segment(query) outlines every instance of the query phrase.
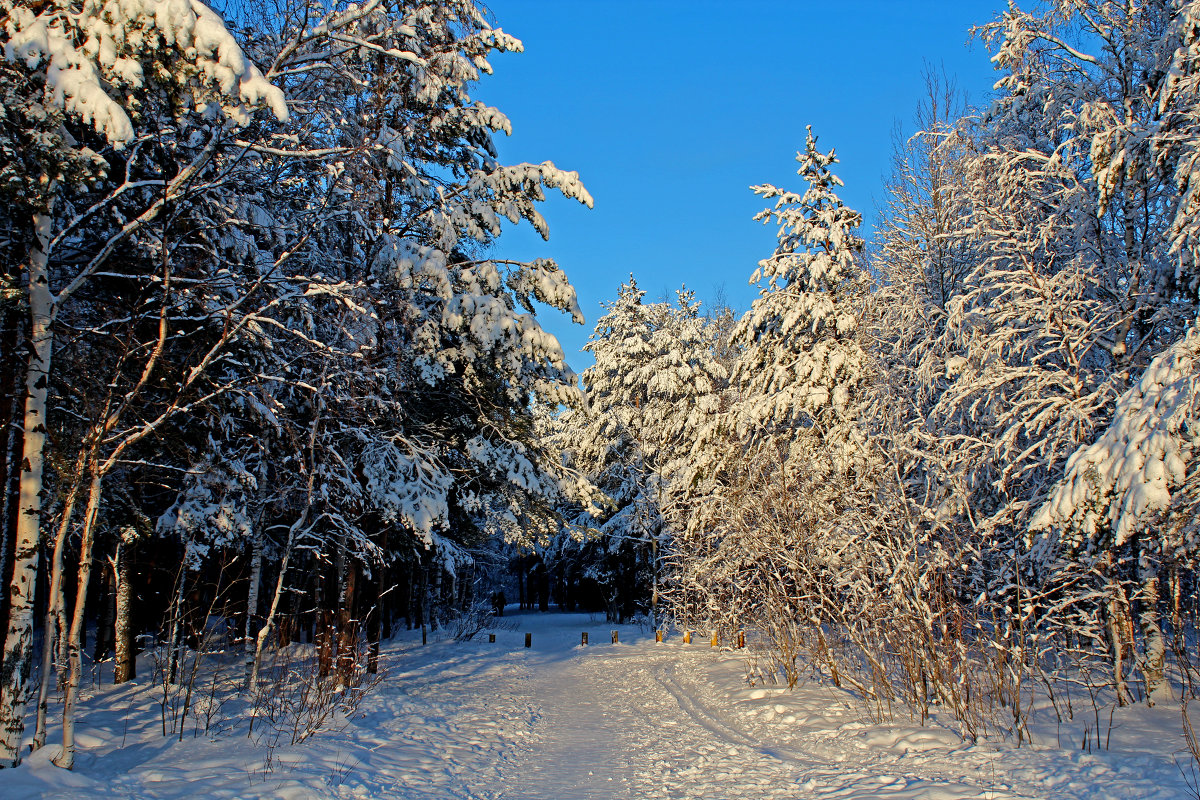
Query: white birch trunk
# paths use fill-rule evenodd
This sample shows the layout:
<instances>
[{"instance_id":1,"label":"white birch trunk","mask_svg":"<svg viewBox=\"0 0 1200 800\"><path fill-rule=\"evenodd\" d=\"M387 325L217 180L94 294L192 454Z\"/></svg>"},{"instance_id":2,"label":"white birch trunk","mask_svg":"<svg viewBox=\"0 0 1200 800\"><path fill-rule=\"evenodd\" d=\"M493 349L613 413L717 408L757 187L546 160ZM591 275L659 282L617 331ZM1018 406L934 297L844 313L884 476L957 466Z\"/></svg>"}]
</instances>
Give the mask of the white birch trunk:
<instances>
[{"instance_id":1,"label":"white birch trunk","mask_svg":"<svg viewBox=\"0 0 1200 800\"><path fill-rule=\"evenodd\" d=\"M244 691L250 691L256 687L262 660L262 653L274 625L280 600L286 585L285 581L291 555L298 535L307 520L308 509L306 507L301 513L300 517L290 528L270 606L262 627L256 635L253 659L249 664L245 678Z\"/></svg>"},{"instance_id":2,"label":"white birch trunk","mask_svg":"<svg viewBox=\"0 0 1200 800\"><path fill-rule=\"evenodd\" d=\"M1159 610L1160 592L1160 582L1155 566L1144 557L1139 560L1139 593L1140 597L1139 624L1142 634L1144 651L1141 666L1146 685L1148 705L1153 706L1157 700L1162 699L1167 688L1164 681L1165 646Z\"/></svg>"},{"instance_id":3,"label":"white birch trunk","mask_svg":"<svg viewBox=\"0 0 1200 800\"><path fill-rule=\"evenodd\" d=\"M10 490L9 480L10 476L19 472L18 449L20 430L15 424L21 411L22 395L16 390L20 384L17 376L13 377L11 407L7 410L13 423L8 429L5 439L5 463L7 470L0 478L0 530L0 543L6 543L5 530L12 516L13 507L18 498ZM11 554L7 546L0 546L0 575L5 574L7 564ZM19 321L13 339L14 345L22 340L23 327Z\"/></svg>"},{"instance_id":4,"label":"white birch trunk","mask_svg":"<svg viewBox=\"0 0 1200 800\"><path fill-rule=\"evenodd\" d=\"M38 751L45 745L47 737L47 713L51 675L54 667L53 660L54 645L59 637L55 624L58 617L56 611L63 601L61 578L61 549L56 542L54 558L54 573L51 578L50 597L44 625L44 635L36 712L35 731L30 751Z\"/></svg>"},{"instance_id":5,"label":"white birch trunk","mask_svg":"<svg viewBox=\"0 0 1200 800\"><path fill-rule=\"evenodd\" d=\"M1108 618L1108 630L1112 649L1113 683L1118 706L1127 706L1133 701L1129 690L1124 672L1124 662L1127 649L1127 621L1123 599L1123 592L1119 584L1114 581L1110 587L1110 596L1107 602Z\"/></svg>"},{"instance_id":6,"label":"white birch trunk","mask_svg":"<svg viewBox=\"0 0 1200 800\"><path fill-rule=\"evenodd\" d=\"M131 545L123 539L118 542L116 554L113 564L116 589L116 613L114 626L115 652L114 685L133 680L136 676L136 646L132 635L130 616L132 601L132 590L129 569L129 563Z\"/></svg>"},{"instance_id":7,"label":"white birch trunk","mask_svg":"<svg viewBox=\"0 0 1200 800\"><path fill-rule=\"evenodd\" d=\"M63 741L62 750L53 760L54 764L65 769L73 768L76 745L74 737L74 716L82 674L81 655L81 638L85 616L87 592L90 579L95 526L102 492L102 477L94 472L90 485L81 538L76 600L68 637L69 667L63 710Z\"/></svg>"},{"instance_id":8,"label":"white birch trunk","mask_svg":"<svg viewBox=\"0 0 1200 800\"><path fill-rule=\"evenodd\" d=\"M253 630L252 621L258 615L259 597L261 589L263 537L261 530L261 518L255 528L252 540L252 555L244 636L245 672L244 685L249 689L253 684L259 647Z\"/></svg>"},{"instance_id":9,"label":"white birch trunk","mask_svg":"<svg viewBox=\"0 0 1200 800\"><path fill-rule=\"evenodd\" d=\"M63 621L64 596L63 591L63 551L78 494L78 478L82 476L77 473L78 477L64 507L55 539L51 566L49 596L44 625L44 634L35 731L32 748L35 752L44 746L47 738L47 709L51 676L54 665L54 651L56 644L61 644L64 638ZM58 666L60 675L64 675L64 662L60 659Z\"/></svg>"},{"instance_id":10,"label":"white birch trunk","mask_svg":"<svg viewBox=\"0 0 1200 800\"><path fill-rule=\"evenodd\" d=\"M31 250L28 267L31 346L27 364L24 432L12 579L9 590L11 601L9 618L0 665L0 767L15 766L21 762L20 744L24 729L24 717L29 697L29 678L33 652L33 622L38 566L48 394L53 338L54 301L49 287L48 252L52 221L51 212L34 215L35 243Z\"/></svg>"},{"instance_id":11,"label":"white birch trunk","mask_svg":"<svg viewBox=\"0 0 1200 800\"><path fill-rule=\"evenodd\" d=\"M183 636L183 627L184 623L183 608L188 570L188 554L191 540L190 535L184 539L184 548L183 562L180 566L176 581L174 598L168 618L170 622L170 634L168 644L168 661L166 679L167 683L176 684L180 665L181 643Z\"/></svg>"}]
</instances>

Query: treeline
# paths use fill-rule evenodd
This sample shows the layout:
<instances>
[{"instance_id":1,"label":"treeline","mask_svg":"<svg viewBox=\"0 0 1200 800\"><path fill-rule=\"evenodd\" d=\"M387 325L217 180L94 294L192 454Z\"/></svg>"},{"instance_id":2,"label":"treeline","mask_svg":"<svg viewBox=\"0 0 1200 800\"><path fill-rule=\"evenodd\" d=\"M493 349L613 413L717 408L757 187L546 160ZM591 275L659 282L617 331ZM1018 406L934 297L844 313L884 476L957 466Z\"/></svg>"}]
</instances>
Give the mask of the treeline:
<instances>
[{"instance_id":1,"label":"treeline","mask_svg":"<svg viewBox=\"0 0 1200 800\"><path fill-rule=\"evenodd\" d=\"M1200 160L1200 3L1089 0L1041 3L1032 13L1011 7L974 32L990 47L998 78L991 103L971 110L949 80L932 73L912 137L899 141L880 225L869 242L860 230L861 217L841 202L833 152L821 149L811 131L799 161L800 188L753 187L771 205L759 218L778 227L778 246L752 274L760 295L740 319L718 308L705 315L690 294L651 304L632 280L608 308L589 345L597 363L583 374L592 412L570 411L554 421L569 464L587 474L612 501L598 511L566 507L565 517L603 537L560 536L557 550L568 560L585 554L614 594L636 588L638 606L653 609L661 590L676 624L689 628L756 631L767 642L759 669L794 684L810 668L855 691L873 715L949 709L971 737L999 728L1023 738L1036 689L1058 702L1073 681L1085 683L1098 703L1167 697L1170 661L1194 687L1198 474L1194 439L1200 429L1196 168Z\"/></svg>"},{"instance_id":2,"label":"treeline","mask_svg":"<svg viewBox=\"0 0 1200 800\"><path fill-rule=\"evenodd\" d=\"M590 205L576 175L546 164L502 166L491 140L509 121L470 96L492 52L520 49L470 1L246 4L225 23L200 2L0 2L0 232L1 616L0 765L18 764L26 725L46 744L50 695L64 698L62 767L74 764L73 722L87 655L114 659L114 679L132 679L138 650L151 649L166 698L214 637L245 662L237 680L255 714L274 700L287 642L304 640L329 693L360 680L391 630L458 620L467 637L503 591L526 607L604 607L615 620L648 613L653 625L750 631L766 642L756 669L794 684L808 668L854 690L874 715L948 708L971 737L999 728L1024 737L1035 684L1051 697L1074 680L1117 704L1164 696L1171 664L1195 685L1196 569L1197 294L1200 2L1049 2L1030 14L1012 7L976 32L991 46L1000 81L989 107L971 111L946 81L933 77L913 137L899 142L880 229L866 241L858 214L841 203L834 156L810 133L799 159L800 191L755 186L780 237L752 277L761 293L745 315L701 307L692 293L653 303L631 279L607 308L590 342L585 404L559 346L534 317L535 303L581 318L573 289L555 263L504 261L492 252L505 221L547 228L536 207L548 188Z\"/></svg>"},{"instance_id":3,"label":"treeline","mask_svg":"<svg viewBox=\"0 0 1200 800\"><path fill-rule=\"evenodd\" d=\"M470 1L244 4L226 22L196 0L79 3L13 1L0 12L0 193L0 373L3 667L0 671L0 766L18 764L26 725L35 726L35 749L47 741L47 702L56 691L65 699L61 767L74 764L74 721L90 632L96 658L115 656L116 681L133 678L139 649L165 653L154 679L177 684L197 647L214 636L244 654L244 690L253 692L277 645L301 638L318 646L318 677L348 685L374 666L379 641L398 625L435 625L480 601L477 587L553 524L552 506L579 483L538 440L538 417L577 399L576 378L534 316L535 302L582 320L573 289L553 262L518 263L490 257L504 222L548 230L536 207L548 188L591 205L577 177L550 164L501 165L491 137L510 128L504 114L470 97L493 52L521 49Z\"/></svg>"}]
</instances>

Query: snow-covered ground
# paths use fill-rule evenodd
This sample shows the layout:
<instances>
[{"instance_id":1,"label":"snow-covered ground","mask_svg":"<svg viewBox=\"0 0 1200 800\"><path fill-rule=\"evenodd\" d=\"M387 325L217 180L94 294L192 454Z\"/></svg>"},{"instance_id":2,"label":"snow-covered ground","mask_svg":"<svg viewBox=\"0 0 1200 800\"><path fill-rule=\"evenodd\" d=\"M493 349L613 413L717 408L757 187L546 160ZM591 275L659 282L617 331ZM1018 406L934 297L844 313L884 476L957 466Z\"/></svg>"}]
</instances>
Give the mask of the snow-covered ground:
<instances>
[{"instance_id":1,"label":"snow-covered ground","mask_svg":"<svg viewBox=\"0 0 1200 800\"><path fill-rule=\"evenodd\" d=\"M418 633L402 636L385 648L387 677L351 718L299 745L256 746L243 734L163 738L155 687L146 681L114 688L108 682L84 696L80 729L81 752L74 773L48 763L58 747L53 742L15 770L0 774L0 797L7 798L485 798L568 800L575 798L862 798L948 800L959 798L1130 798L1153 800L1190 796L1176 759L1183 765L1177 706L1118 710L1107 750L1081 752L1073 728L1057 737L1055 726L1041 726L1041 742L1018 748L1002 742L970 745L940 727L865 724L847 697L831 687L809 684L794 689L746 685L740 654L713 650L704 639L685 646L678 637L658 645L647 632L625 625L614 647L602 616L551 613L507 616L514 629L467 643L434 640L422 647ZM590 632L590 646L578 646L582 631ZM533 634L533 649L523 648L525 631Z\"/></svg>"}]
</instances>

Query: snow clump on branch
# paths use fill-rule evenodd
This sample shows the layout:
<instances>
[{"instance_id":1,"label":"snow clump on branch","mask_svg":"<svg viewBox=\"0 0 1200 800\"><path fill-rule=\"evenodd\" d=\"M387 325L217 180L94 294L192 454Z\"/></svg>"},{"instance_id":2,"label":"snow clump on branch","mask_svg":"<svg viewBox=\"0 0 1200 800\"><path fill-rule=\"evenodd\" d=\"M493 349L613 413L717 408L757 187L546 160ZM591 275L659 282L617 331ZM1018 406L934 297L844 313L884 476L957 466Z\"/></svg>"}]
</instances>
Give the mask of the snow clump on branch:
<instances>
[{"instance_id":1,"label":"snow clump on branch","mask_svg":"<svg viewBox=\"0 0 1200 800\"><path fill-rule=\"evenodd\" d=\"M47 100L65 112L91 125L118 150L135 138L129 109L109 93L143 89L145 61L165 55L172 80L191 96L197 110L204 112L211 102L217 102L226 116L240 126L248 123L254 109L265 105L281 122L289 118L284 96L249 60L218 15L198 0L87 0L78 12L63 2L49 2L38 9L4 0L0 7L7 18L3 24L5 59L31 69L44 68Z\"/></svg>"}]
</instances>

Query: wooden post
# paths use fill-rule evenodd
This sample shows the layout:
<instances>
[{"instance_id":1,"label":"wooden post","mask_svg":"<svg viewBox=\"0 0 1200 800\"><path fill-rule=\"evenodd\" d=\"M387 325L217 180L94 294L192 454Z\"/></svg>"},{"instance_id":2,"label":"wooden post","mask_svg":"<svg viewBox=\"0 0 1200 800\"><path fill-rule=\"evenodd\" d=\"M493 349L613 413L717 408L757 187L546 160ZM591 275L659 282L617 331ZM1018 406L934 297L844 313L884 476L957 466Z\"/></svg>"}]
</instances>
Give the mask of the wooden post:
<instances>
[{"instance_id":1,"label":"wooden post","mask_svg":"<svg viewBox=\"0 0 1200 800\"><path fill-rule=\"evenodd\" d=\"M494 633L489 633L489 637L488 639L489 643L495 643L496 641L496 634Z\"/></svg>"},{"instance_id":2,"label":"wooden post","mask_svg":"<svg viewBox=\"0 0 1200 800\"><path fill-rule=\"evenodd\" d=\"M422 629L422 645L427 645L427 635L428 631L427 624L423 622L421 627Z\"/></svg>"},{"instance_id":3,"label":"wooden post","mask_svg":"<svg viewBox=\"0 0 1200 800\"><path fill-rule=\"evenodd\" d=\"M719 640L717 631L713 631L710 644L713 649L719 647Z\"/></svg>"},{"instance_id":4,"label":"wooden post","mask_svg":"<svg viewBox=\"0 0 1200 800\"><path fill-rule=\"evenodd\" d=\"M582 632L581 637L581 646L588 646L588 632Z\"/></svg>"},{"instance_id":5,"label":"wooden post","mask_svg":"<svg viewBox=\"0 0 1200 800\"><path fill-rule=\"evenodd\" d=\"M691 644L691 632L685 630L683 637L683 644Z\"/></svg>"},{"instance_id":6,"label":"wooden post","mask_svg":"<svg viewBox=\"0 0 1200 800\"><path fill-rule=\"evenodd\" d=\"M532 634L527 632L525 635L525 648L531 648Z\"/></svg>"},{"instance_id":7,"label":"wooden post","mask_svg":"<svg viewBox=\"0 0 1200 800\"><path fill-rule=\"evenodd\" d=\"M661 643L663 640L663 634L662 630L656 630L655 639L656 643Z\"/></svg>"},{"instance_id":8,"label":"wooden post","mask_svg":"<svg viewBox=\"0 0 1200 800\"><path fill-rule=\"evenodd\" d=\"M611 639L613 644L618 644L619 640L618 631L614 629L611 633Z\"/></svg>"},{"instance_id":9,"label":"wooden post","mask_svg":"<svg viewBox=\"0 0 1200 800\"><path fill-rule=\"evenodd\" d=\"M740 649L745 647L745 635L744 631L738 631L737 638L737 647Z\"/></svg>"}]
</instances>

